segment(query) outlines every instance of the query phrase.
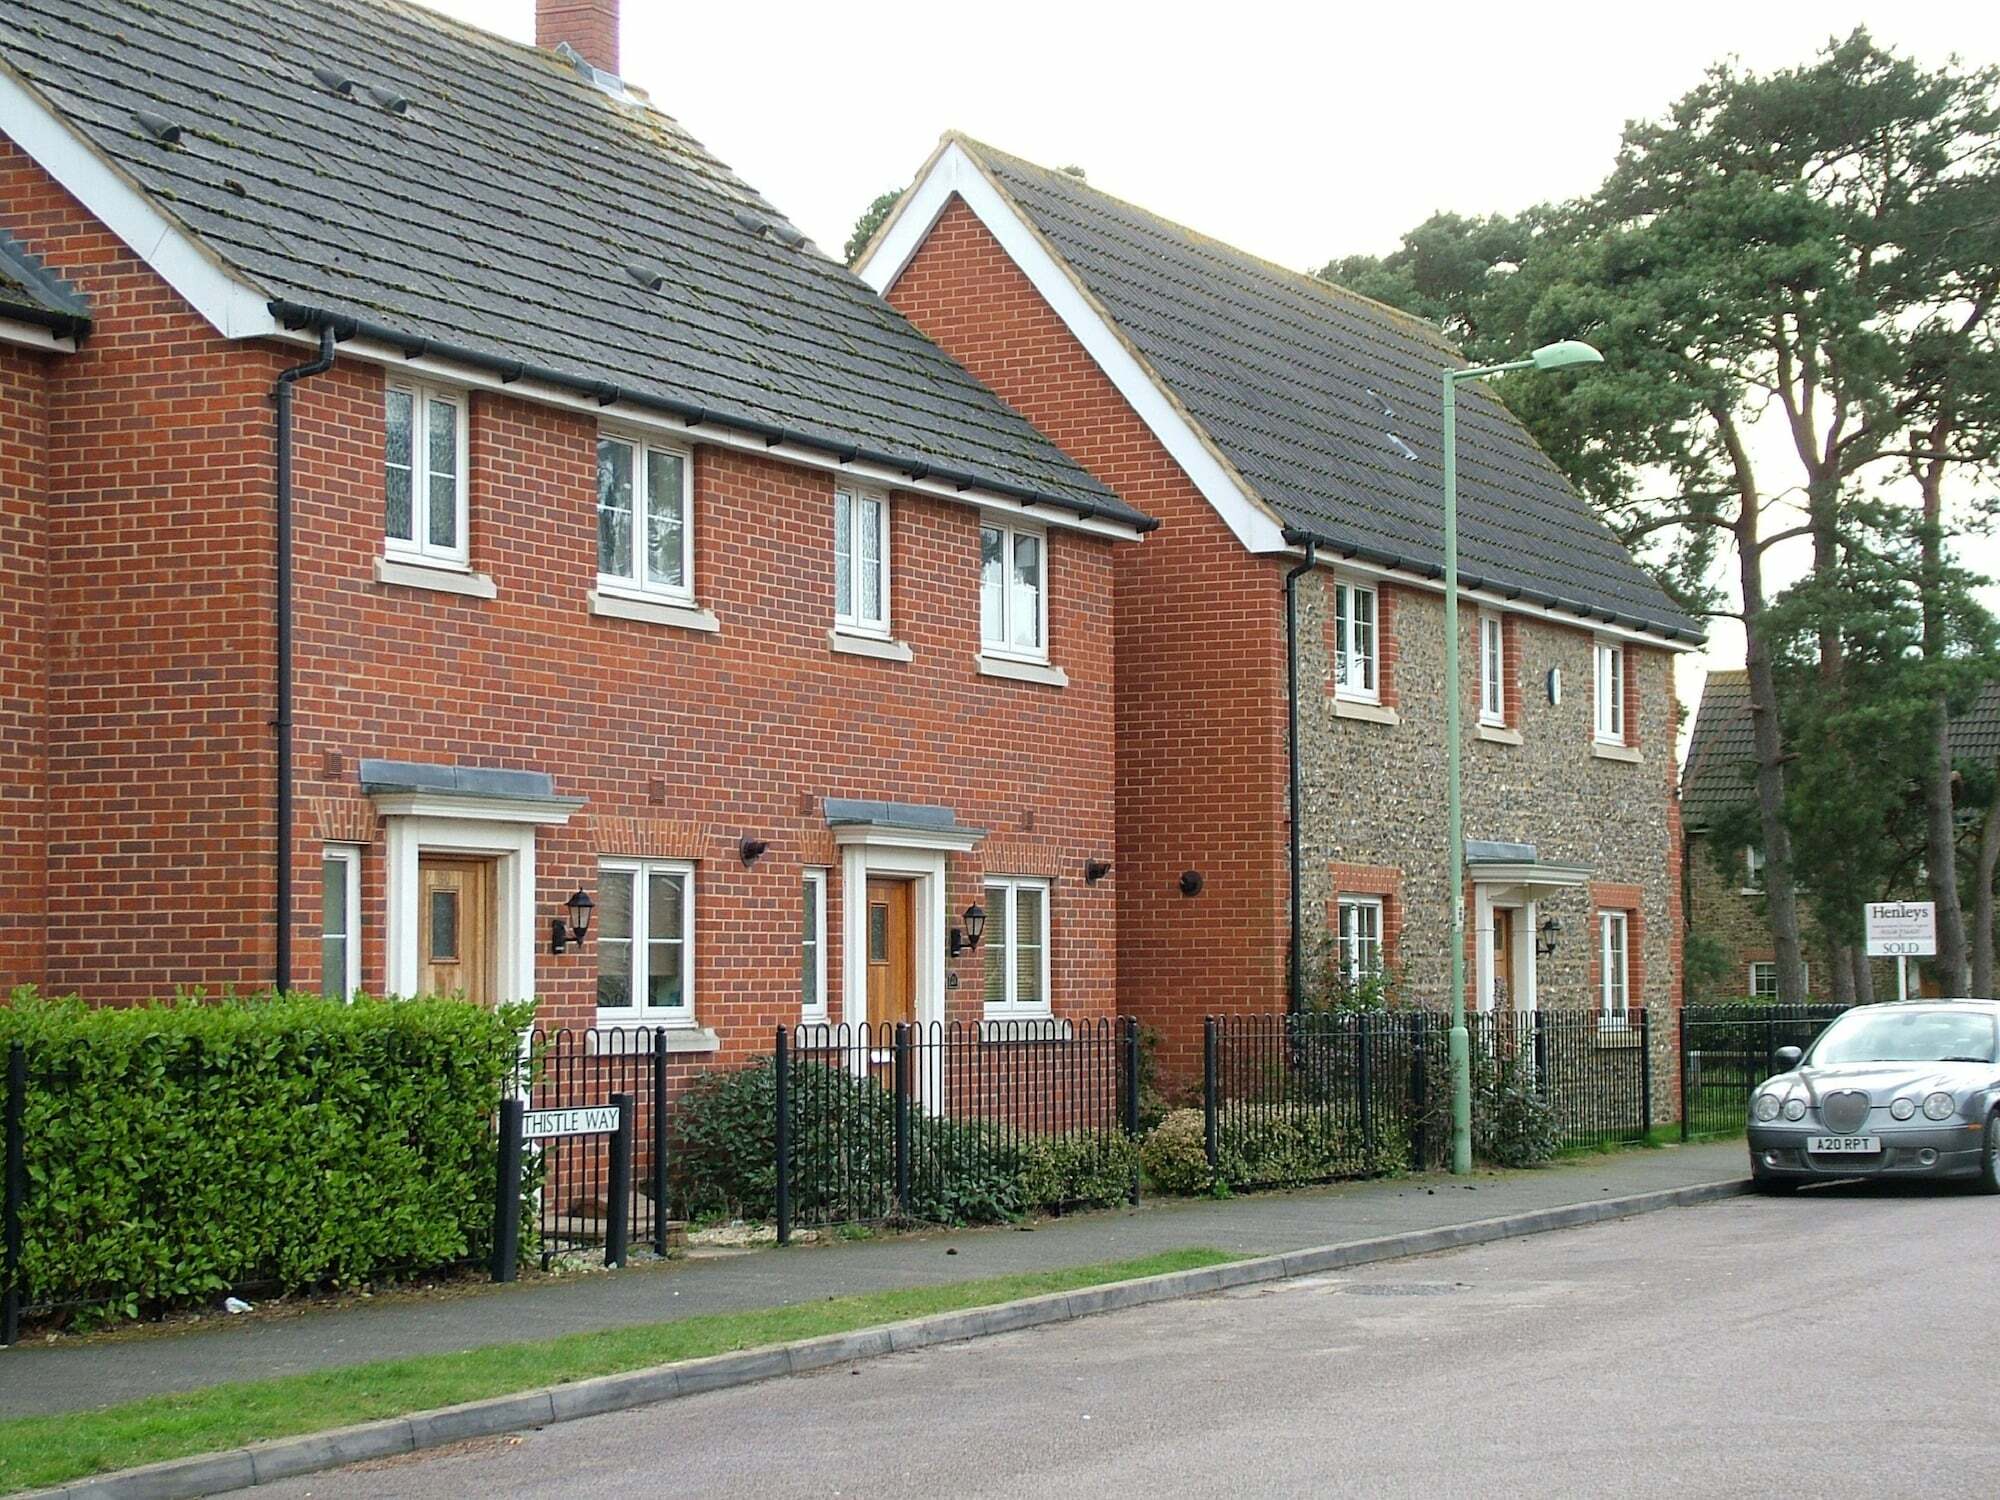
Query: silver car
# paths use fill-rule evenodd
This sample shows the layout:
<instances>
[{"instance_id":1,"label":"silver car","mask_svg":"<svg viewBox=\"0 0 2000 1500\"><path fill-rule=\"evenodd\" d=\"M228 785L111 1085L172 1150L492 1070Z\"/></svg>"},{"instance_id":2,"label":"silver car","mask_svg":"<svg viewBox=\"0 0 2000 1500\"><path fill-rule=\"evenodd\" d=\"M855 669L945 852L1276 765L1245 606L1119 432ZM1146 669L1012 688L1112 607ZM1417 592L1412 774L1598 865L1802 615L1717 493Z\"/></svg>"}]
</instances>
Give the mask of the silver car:
<instances>
[{"instance_id":1,"label":"silver car","mask_svg":"<svg viewBox=\"0 0 2000 1500\"><path fill-rule=\"evenodd\" d=\"M1752 1178L1761 1192L1782 1192L1814 1179L1870 1177L1971 1178L1987 1193L2000 1193L2000 1003L1984 1000L1938 1000L1857 1006L1831 1022L1804 1052L1787 1046L1775 1055L1786 1070L1760 1084L1752 1098L1747 1128Z\"/></svg>"}]
</instances>

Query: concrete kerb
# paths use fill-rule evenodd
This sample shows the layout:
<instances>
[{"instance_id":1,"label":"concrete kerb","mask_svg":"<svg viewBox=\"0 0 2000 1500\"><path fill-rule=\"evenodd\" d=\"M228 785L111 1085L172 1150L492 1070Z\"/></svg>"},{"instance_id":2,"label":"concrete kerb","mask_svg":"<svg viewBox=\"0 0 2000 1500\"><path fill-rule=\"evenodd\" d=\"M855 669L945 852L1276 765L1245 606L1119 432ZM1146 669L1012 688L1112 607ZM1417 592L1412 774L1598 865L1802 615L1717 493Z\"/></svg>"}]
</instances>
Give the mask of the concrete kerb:
<instances>
[{"instance_id":1,"label":"concrete kerb","mask_svg":"<svg viewBox=\"0 0 2000 1500\"><path fill-rule=\"evenodd\" d=\"M777 1346L588 1379L550 1388L98 1476L29 1496L88 1495L100 1500L188 1500L360 1461L615 1411L871 1358L1052 1324L1133 1307L1575 1227L1736 1196L1751 1190L1748 1179L1680 1187L1297 1251L943 1314Z\"/></svg>"}]
</instances>

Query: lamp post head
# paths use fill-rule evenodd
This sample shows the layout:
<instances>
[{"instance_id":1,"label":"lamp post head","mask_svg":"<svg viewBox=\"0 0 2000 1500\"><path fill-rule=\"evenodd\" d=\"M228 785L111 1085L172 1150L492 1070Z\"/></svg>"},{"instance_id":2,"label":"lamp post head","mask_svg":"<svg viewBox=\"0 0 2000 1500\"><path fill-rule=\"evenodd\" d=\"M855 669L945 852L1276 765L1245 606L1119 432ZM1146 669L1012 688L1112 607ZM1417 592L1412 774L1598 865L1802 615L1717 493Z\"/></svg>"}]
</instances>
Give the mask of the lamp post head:
<instances>
[{"instance_id":1,"label":"lamp post head","mask_svg":"<svg viewBox=\"0 0 2000 1500\"><path fill-rule=\"evenodd\" d=\"M1577 340L1563 340L1533 350L1531 357L1535 369L1546 370L1576 365L1602 363L1603 355L1588 343Z\"/></svg>"}]
</instances>

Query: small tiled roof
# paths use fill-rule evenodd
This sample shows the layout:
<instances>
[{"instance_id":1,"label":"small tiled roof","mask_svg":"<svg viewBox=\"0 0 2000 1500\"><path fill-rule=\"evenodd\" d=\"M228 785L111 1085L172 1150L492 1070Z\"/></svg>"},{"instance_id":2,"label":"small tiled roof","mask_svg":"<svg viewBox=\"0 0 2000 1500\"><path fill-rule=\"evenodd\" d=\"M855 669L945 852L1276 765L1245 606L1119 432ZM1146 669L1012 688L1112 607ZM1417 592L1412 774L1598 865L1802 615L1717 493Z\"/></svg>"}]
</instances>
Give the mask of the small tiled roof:
<instances>
[{"instance_id":1,"label":"small tiled roof","mask_svg":"<svg viewBox=\"0 0 2000 1500\"><path fill-rule=\"evenodd\" d=\"M560 55L507 41L399 0L0 0L0 60L230 271L295 319L308 308L346 328L551 379L795 443L1135 525L1145 519L1113 495L845 269L820 252L678 124L630 93L615 94Z\"/></svg>"},{"instance_id":2,"label":"small tiled roof","mask_svg":"<svg viewBox=\"0 0 2000 1500\"><path fill-rule=\"evenodd\" d=\"M72 337L88 329L90 316L87 302L18 243L0 229L0 318L36 323Z\"/></svg>"},{"instance_id":3,"label":"small tiled roof","mask_svg":"<svg viewBox=\"0 0 2000 1500\"><path fill-rule=\"evenodd\" d=\"M952 137L1011 198L1229 462L1289 528L1351 555L1441 578L1441 372L1466 363L1435 327L1313 276L1281 268L1111 197L1071 173L1049 170L958 135ZM1518 420L1480 383L1459 388L1460 578L1474 586L1685 640L1701 638L1701 627L1675 606L1556 469Z\"/></svg>"},{"instance_id":4,"label":"small tiled roof","mask_svg":"<svg viewBox=\"0 0 2000 1500\"><path fill-rule=\"evenodd\" d=\"M1973 705L1952 723L1952 748L1954 757L1961 760L1989 762L2000 759L2000 681L1987 683Z\"/></svg>"}]
</instances>

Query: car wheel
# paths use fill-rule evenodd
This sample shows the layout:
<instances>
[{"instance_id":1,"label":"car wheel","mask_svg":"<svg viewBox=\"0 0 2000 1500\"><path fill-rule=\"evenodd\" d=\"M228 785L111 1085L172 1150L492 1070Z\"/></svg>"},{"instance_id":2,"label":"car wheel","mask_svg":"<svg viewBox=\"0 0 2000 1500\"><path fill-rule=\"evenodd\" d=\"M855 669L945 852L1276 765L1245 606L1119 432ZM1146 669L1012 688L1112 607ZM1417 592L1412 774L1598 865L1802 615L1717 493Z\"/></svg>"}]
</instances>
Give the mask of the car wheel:
<instances>
[{"instance_id":1,"label":"car wheel","mask_svg":"<svg viewBox=\"0 0 2000 1500\"><path fill-rule=\"evenodd\" d=\"M2000 1111L1987 1117L1983 1134L1980 1169L1978 1179L1979 1192L1990 1195L2000 1194Z\"/></svg>"}]
</instances>

